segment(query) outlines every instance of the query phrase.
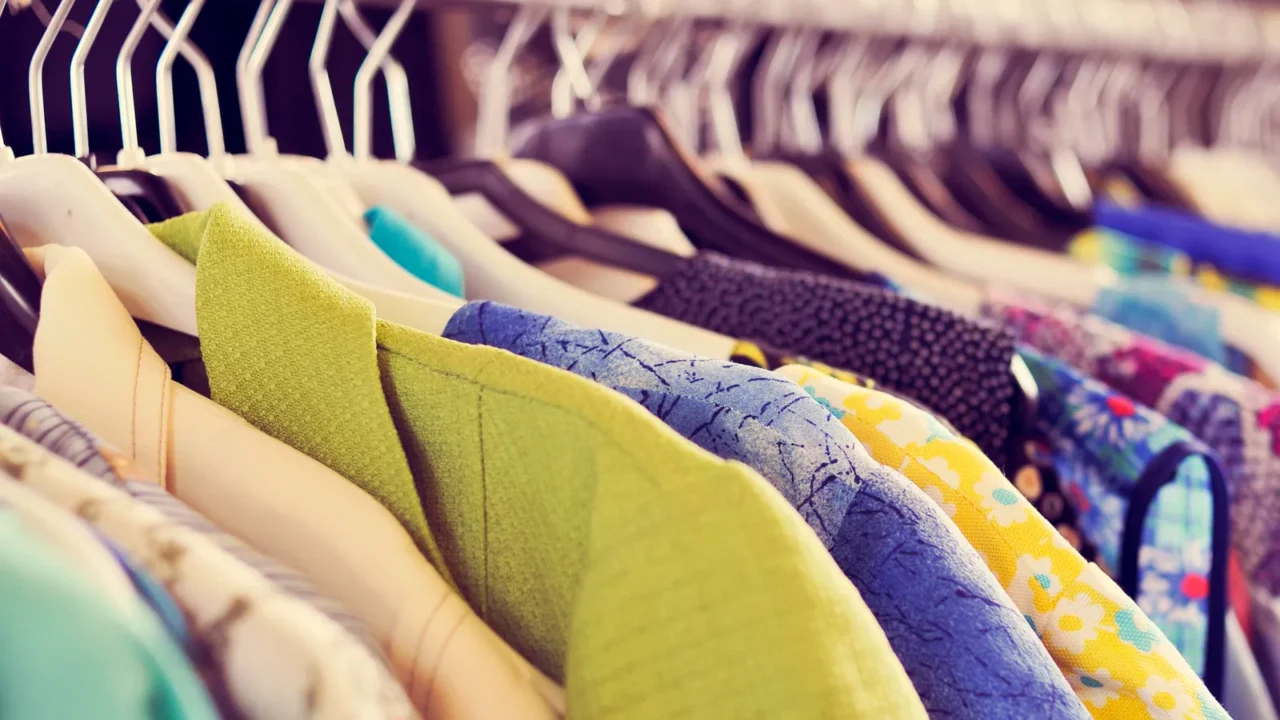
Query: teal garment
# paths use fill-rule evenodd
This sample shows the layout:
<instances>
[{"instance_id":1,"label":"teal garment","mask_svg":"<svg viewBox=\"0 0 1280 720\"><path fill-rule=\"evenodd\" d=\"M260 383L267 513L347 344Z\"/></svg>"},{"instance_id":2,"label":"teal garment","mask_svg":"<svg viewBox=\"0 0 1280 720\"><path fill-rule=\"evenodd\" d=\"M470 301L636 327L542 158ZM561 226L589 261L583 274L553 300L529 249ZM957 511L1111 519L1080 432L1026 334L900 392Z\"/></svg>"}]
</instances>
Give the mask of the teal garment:
<instances>
[{"instance_id":1,"label":"teal garment","mask_svg":"<svg viewBox=\"0 0 1280 720\"><path fill-rule=\"evenodd\" d=\"M394 210L383 206L375 206L364 213L370 237L381 250L403 268L428 284L460 298L465 297L463 268L458 259L446 248Z\"/></svg>"},{"instance_id":2,"label":"teal garment","mask_svg":"<svg viewBox=\"0 0 1280 720\"><path fill-rule=\"evenodd\" d=\"M1227 362L1227 349L1221 333L1219 311L1215 308L1199 304L1183 290L1163 276L1145 274L1122 279L1115 287L1102 288L1092 309L1094 314L1144 334L1189 350L1220 364Z\"/></svg>"},{"instance_id":3,"label":"teal garment","mask_svg":"<svg viewBox=\"0 0 1280 720\"><path fill-rule=\"evenodd\" d=\"M72 718L136 720L143 718L183 720L215 720L218 716L203 685L181 651L150 612L139 605L139 613L130 615L107 603L102 594L27 532L20 518L0 504L0 642L0 717L28 720L61 720Z\"/></svg>"}]
</instances>

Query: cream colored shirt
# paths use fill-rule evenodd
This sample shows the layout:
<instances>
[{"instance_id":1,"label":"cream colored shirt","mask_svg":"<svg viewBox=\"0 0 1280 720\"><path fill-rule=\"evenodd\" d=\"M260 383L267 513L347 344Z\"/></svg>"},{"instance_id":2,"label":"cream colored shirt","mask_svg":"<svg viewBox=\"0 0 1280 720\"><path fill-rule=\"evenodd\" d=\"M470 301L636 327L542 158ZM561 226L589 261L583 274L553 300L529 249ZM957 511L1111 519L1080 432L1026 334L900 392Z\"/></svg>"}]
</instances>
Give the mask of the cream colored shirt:
<instances>
[{"instance_id":1,"label":"cream colored shirt","mask_svg":"<svg viewBox=\"0 0 1280 720\"><path fill-rule=\"evenodd\" d=\"M536 671L490 631L428 563L390 513L368 495L321 464L254 429L231 412L173 382L167 365L141 336L135 324L87 255L78 249L48 246L28 252L34 266L45 274L40 322L35 342L36 393L126 453L159 484L230 533L303 573L321 590L340 601L366 622L382 644L415 706L427 718L554 718L563 715L563 691Z\"/></svg>"}]
</instances>

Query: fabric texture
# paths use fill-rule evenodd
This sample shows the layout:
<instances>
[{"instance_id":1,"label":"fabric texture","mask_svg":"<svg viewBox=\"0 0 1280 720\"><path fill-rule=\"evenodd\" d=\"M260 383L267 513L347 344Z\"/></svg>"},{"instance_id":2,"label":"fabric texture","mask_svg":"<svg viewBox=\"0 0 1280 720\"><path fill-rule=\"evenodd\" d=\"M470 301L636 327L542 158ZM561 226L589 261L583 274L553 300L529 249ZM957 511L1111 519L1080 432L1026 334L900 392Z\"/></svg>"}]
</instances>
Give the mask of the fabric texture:
<instances>
[{"instance_id":1,"label":"fabric texture","mask_svg":"<svg viewBox=\"0 0 1280 720\"><path fill-rule=\"evenodd\" d=\"M984 316L1014 332L1020 340L1063 361L1141 403L1150 406L1193 434L1214 451L1226 470L1229 483L1232 544L1252 585L1272 595L1280 594L1280 539L1273 530L1280 525L1280 395L1250 380L1232 374L1198 356L1062 304L1030 296L1003 292L989 294L983 308Z\"/></svg>"},{"instance_id":2,"label":"fabric texture","mask_svg":"<svg viewBox=\"0 0 1280 720\"><path fill-rule=\"evenodd\" d=\"M36 393L128 455L147 480L161 485L223 530L305 574L314 585L355 613L375 634L416 707L431 720L473 717L551 719L564 716L564 690L537 670L496 635L432 567L391 512L363 490L319 462L260 431L230 411L174 382L168 369L87 255L78 248L46 246L25 251L33 266L45 274L35 349Z\"/></svg>"},{"instance_id":3,"label":"fabric texture","mask_svg":"<svg viewBox=\"0 0 1280 720\"><path fill-rule=\"evenodd\" d=\"M1088 715L995 578L939 508L897 472L879 465L828 412L793 384L766 371L686 354L636 338L601 330L580 328L550 317L491 302L477 302L461 307L444 331L445 338L499 348L580 375L631 397L677 432L723 459L741 461L761 473L803 516L869 604L932 718L1018 718L1037 713L1050 717L1083 717Z\"/></svg>"},{"instance_id":4,"label":"fabric texture","mask_svg":"<svg viewBox=\"0 0 1280 720\"><path fill-rule=\"evenodd\" d=\"M131 499L126 493L91 478L6 426L0 428L0 461L17 479L107 535L164 583L183 607L237 712L244 718L417 718L403 691L366 650L316 610L279 592L265 579L197 534L167 521L159 513Z\"/></svg>"},{"instance_id":5,"label":"fabric texture","mask_svg":"<svg viewBox=\"0 0 1280 720\"><path fill-rule=\"evenodd\" d=\"M949 312L877 288L800 271L777 270L703 251L685 262L635 305L682 321L734 337L756 341L872 378L888 389L908 395L935 410L985 451L1000 467L1005 467L1010 434L1016 424L1013 413L1017 385L1010 369L1015 354L1012 336Z\"/></svg>"},{"instance_id":6,"label":"fabric texture","mask_svg":"<svg viewBox=\"0 0 1280 720\"><path fill-rule=\"evenodd\" d=\"M222 206L169 223L160 236L200 244L197 268L198 323L213 396L261 429L343 469L403 507L418 489L444 560L465 597L492 629L566 687L568 716L582 718L925 717L921 702L872 614L803 521L763 479L740 464L723 462L681 438L627 399L568 373L490 348L463 345L377 320L369 303L338 286Z\"/></svg>"},{"instance_id":7,"label":"fabric texture","mask_svg":"<svg viewBox=\"0 0 1280 720\"><path fill-rule=\"evenodd\" d=\"M1280 285L1280 237L1272 234L1227 227L1192 214L1153 206L1130 211L1107 203L1098 203L1093 210L1094 220L1097 225L1185 254L1194 261L1206 263L1231 276Z\"/></svg>"},{"instance_id":8,"label":"fabric texture","mask_svg":"<svg viewBox=\"0 0 1280 720\"><path fill-rule=\"evenodd\" d=\"M1227 350L1221 334L1219 311L1215 308L1203 306L1191 300L1186 294L1163 278L1156 276L1141 276L1122 280L1118 286L1102 288L1091 309L1094 314L1150 336L1159 338L1219 363L1227 362Z\"/></svg>"},{"instance_id":9,"label":"fabric texture","mask_svg":"<svg viewBox=\"0 0 1280 720\"><path fill-rule=\"evenodd\" d=\"M1118 232L1097 228L1085 232L1074 239L1069 248L1070 254L1087 262L1106 265L1125 275L1149 274L1191 278L1200 286L1210 290L1230 292L1249 299L1268 310L1280 310L1280 284L1270 284L1236 277L1212 264L1194 261L1191 257L1175 249L1155 244Z\"/></svg>"},{"instance_id":10,"label":"fabric texture","mask_svg":"<svg viewBox=\"0 0 1280 720\"><path fill-rule=\"evenodd\" d=\"M141 480L130 462L122 454L39 398L15 388L0 388L0 422L74 465L86 474L107 482L128 493L135 499L161 513L169 521L199 533L244 564L259 572L281 590L319 610L361 642L377 658L384 660L382 652L367 626L335 601L321 594L297 572L258 552L241 541L228 535L176 498L155 485Z\"/></svg>"},{"instance_id":11,"label":"fabric texture","mask_svg":"<svg viewBox=\"0 0 1280 720\"><path fill-rule=\"evenodd\" d=\"M391 208L383 206L374 206L366 211L364 218L369 227L369 236L381 250L403 268L428 284L458 297L465 297L464 274L461 263L447 248Z\"/></svg>"},{"instance_id":12,"label":"fabric texture","mask_svg":"<svg viewBox=\"0 0 1280 720\"><path fill-rule=\"evenodd\" d=\"M77 573L57 552L36 540L10 508L0 504L0 591L4 611L0 616L0 716L18 718L115 718L133 720L139 717L213 720L219 716L194 670L148 609L138 606L130 613Z\"/></svg>"},{"instance_id":13,"label":"fabric texture","mask_svg":"<svg viewBox=\"0 0 1280 720\"><path fill-rule=\"evenodd\" d=\"M952 434L927 413L886 393L850 385L804 366L782 368L778 374L797 383L829 409L881 463L898 468L954 520L1006 589L1094 717L1127 720L1142 718L1224 718L1228 717L1178 651L1115 582L1095 565L1086 562L1030 505L975 444Z\"/></svg>"},{"instance_id":14,"label":"fabric texture","mask_svg":"<svg viewBox=\"0 0 1280 720\"><path fill-rule=\"evenodd\" d=\"M1055 464L1081 514L1081 526L1117 573L1121 584L1216 692L1222 681L1229 539L1228 500L1225 478L1214 455L1185 430L1160 415L1062 363L1025 347L1021 352L1040 387L1040 421L1053 443Z\"/></svg>"}]
</instances>

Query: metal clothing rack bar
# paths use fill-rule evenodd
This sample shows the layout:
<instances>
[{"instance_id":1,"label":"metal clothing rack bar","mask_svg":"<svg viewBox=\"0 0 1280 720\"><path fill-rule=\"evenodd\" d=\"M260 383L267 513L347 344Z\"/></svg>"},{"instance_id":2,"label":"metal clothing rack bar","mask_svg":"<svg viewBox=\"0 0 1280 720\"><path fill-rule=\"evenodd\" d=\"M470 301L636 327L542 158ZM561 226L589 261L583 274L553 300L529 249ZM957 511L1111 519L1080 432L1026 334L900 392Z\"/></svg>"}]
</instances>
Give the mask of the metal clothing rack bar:
<instances>
[{"instance_id":1,"label":"metal clothing rack bar","mask_svg":"<svg viewBox=\"0 0 1280 720\"><path fill-rule=\"evenodd\" d=\"M1214 62L1256 62L1280 59L1280 8L1226 2L1222 0L417 0L423 8L536 5L623 16L633 14L655 20L681 17L709 21L732 21L769 27L806 27L833 32L855 32L1070 52L1099 52L1137 54L1156 59ZM361 5L393 7L399 0L359 0Z\"/></svg>"}]
</instances>

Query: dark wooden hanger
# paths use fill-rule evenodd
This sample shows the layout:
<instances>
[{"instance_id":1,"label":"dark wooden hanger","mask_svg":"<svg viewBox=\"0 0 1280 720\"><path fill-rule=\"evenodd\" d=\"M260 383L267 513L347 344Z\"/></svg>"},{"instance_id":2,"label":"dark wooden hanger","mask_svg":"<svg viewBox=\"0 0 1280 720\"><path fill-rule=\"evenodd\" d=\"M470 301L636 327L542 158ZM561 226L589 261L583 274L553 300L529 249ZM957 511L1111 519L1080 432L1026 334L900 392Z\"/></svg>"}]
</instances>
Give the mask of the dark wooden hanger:
<instances>
[{"instance_id":1,"label":"dark wooden hanger","mask_svg":"<svg viewBox=\"0 0 1280 720\"><path fill-rule=\"evenodd\" d=\"M495 163L483 160L464 159L419 163L414 165L439 181L453 194L477 193L483 196L500 212L521 229L522 235L517 241L503 245L527 262L537 262L567 255L574 255L610 266L660 278L670 275L685 261L682 257L605 230L576 223L547 207L529 195L505 174Z\"/></svg>"},{"instance_id":2,"label":"dark wooden hanger","mask_svg":"<svg viewBox=\"0 0 1280 720\"><path fill-rule=\"evenodd\" d=\"M627 204L660 208L671 212L685 233L699 247L772 266L813 271L858 280L866 276L803 247L753 221L717 183L675 140L657 113L650 109L623 106L529 125L516 134L515 155L549 163L565 174L588 205Z\"/></svg>"},{"instance_id":3,"label":"dark wooden hanger","mask_svg":"<svg viewBox=\"0 0 1280 720\"><path fill-rule=\"evenodd\" d=\"M161 222L183 214L183 209L166 180L150 171L134 169L123 169L99 165L97 155L92 153L85 161L98 177L125 206L143 223Z\"/></svg>"},{"instance_id":4,"label":"dark wooden hanger","mask_svg":"<svg viewBox=\"0 0 1280 720\"><path fill-rule=\"evenodd\" d=\"M41 292L41 281L28 263L20 246L0 218L0 353L17 365L29 372L34 372L33 357L35 332L38 324Z\"/></svg>"}]
</instances>

